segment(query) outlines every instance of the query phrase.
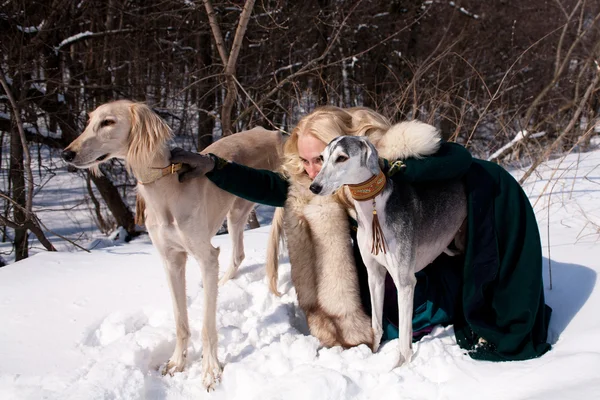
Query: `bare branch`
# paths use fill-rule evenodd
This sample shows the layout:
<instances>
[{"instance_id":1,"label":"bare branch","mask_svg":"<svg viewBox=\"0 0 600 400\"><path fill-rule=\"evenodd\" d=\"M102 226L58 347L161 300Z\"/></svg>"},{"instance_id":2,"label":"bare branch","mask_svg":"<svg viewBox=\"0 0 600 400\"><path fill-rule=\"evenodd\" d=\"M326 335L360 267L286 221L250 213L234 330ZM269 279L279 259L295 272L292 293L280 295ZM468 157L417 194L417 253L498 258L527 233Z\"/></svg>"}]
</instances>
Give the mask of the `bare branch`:
<instances>
[{"instance_id":1,"label":"bare branch","mask_svg":"<svg viewBox=\"0 0 600 400\"><path fill-rule=\"evenodd\" d=\"M56 250L50 241L49 241L40 227L41 221L37 218L33 212L29 212L7 195L0 193L0 197L2 197L25 213L27 219L21 224L11 220L0 215L0 225L8 226L13 229L25 229L31 231L38 239L41 244L49 251L56 251Z\"/></svg>"},{"instance_id":2,"label":"bare branch","mask_svg":"<svg viewBox=\"0 0 600 400\"><path fill-rule=\"evenodd\" d=\"M218 51L224 66L228 65L228 58L222 34L217 21L216 16L214 9L210 0L203 0L207 13L209 21L210 26L214 36Z\"/></svg>"},{"instance_id":3,"label":"bare branch","mask_svg":"<svg viewBox=\"0 0 600 400\"><path fill-rule=\"evenodd\" d=\"M128 33L136 31L136 29L130 28L122 29L104 31L100 32L94 32L88 31L77 34L63 40L53 50L58 51L64 47L88 38L103 37L109 35L114 35L124 33Z\"/></svg>"},{"instance_id":4,"label":"bare branch","mask_svg":"<svg viewBox=\"0 0 600 400\"><path fill-rule=\"evenodd\" d=\"M247 27L254 4L256 0L246 0L243 10L241 14L232 46L229 58L226 64L225 73L227 75L234 75L238 56ZM209 2L209 0L205 0L205 2Z\"/></svg>"},{"instance_id":5,"label":"bare branch","mask_svg":"<svg viewBox=\"0 0 600 400\"><path fill-rule=\"evenodd\" d=\"M584 95L581 99L578 107L566 128L563 131L538 159L534 162L525 174L521 178L519 181L522 184L535 170L543 161L547 159L552 152L556 149L561 141L573 128L577 122L583 110L591 95L595 90L600 80L600 69L596 63L596 72L593 80L588 87Z\"/></svg>"},{"instance_id":6,"label":"bare branch","mask_svg":"<svg viewBox=\"0 0 600 400\"><path fill-rule=\"evenodd\" d=\"M238 80L234 76L233 78L242 91L254 105L258 111L263 117L273 128L277 130L282 130L276 126L262 111L261 109L252 98L249 93L245 90ZM286 133L288 132L282 131Z\"/></svg>"}]
</instances>

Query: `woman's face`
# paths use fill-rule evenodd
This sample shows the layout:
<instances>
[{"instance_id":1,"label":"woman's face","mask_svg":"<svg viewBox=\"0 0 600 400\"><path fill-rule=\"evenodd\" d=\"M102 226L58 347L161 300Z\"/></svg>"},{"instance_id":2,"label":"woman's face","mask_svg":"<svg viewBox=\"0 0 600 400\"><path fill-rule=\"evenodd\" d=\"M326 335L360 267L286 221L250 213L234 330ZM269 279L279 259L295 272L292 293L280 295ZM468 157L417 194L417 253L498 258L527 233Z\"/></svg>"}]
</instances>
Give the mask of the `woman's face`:
<instances>
[{"instance_id":1,"label":"woman's face","mask_svg":"<svg viewBox=\"0 0 600 400\"><path fill-rule=\"evenodd\" d=\"M304 168L311 180L314 179L321 169L322 161L321 153L326 148L326 144L312 135L310 134L300 135L298 139L298 150L299 156L303 164Z\"/></svg>"}]
</instances>

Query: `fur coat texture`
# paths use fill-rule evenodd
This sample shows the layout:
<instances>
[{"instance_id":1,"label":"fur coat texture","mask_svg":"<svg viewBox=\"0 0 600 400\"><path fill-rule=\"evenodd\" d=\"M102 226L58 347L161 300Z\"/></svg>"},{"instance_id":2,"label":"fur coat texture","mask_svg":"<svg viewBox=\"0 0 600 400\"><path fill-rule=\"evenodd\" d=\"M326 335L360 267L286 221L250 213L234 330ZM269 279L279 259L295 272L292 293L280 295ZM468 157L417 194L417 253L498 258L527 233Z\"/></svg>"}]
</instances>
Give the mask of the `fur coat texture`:
<instances>
[{"instance_id":1,"label":"fur coat texture","mask_svg":"<svg viewBox=\"0 0 600 400\"><path fill-rule=\"evenodd\" d=\"M306 315L310 332L326 346L340 345L344 347L350 347L363 344L373 347L373 333L370 319L363 309L351 241L349 217L355 218L354 210L342 204L338 196L315 196L308 188L311 182L306 176L290 182L287 199L283 211L283 227L290 259L292 280L298 296L299 305ZM435 153L440 146L441 138L437 130L432 126L416 121L411 121L393 125L375 144L381 157L391 160L425 156Z\"/></svg>"}]
</instances>

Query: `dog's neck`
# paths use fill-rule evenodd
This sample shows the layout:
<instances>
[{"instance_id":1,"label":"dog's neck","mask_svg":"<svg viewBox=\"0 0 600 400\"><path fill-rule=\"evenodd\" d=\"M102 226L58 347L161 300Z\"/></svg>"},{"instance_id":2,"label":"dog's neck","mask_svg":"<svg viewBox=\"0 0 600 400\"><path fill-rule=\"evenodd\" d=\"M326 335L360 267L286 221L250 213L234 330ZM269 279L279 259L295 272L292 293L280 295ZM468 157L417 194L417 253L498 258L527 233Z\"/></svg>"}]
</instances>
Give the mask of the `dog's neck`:
<instances>
[{"instance_id":1,"label":"dog's neck","mask_svg":"<svg viewBox=\"0 0 600 400\"><path fill-rule=\"evenodd\" d=\"M384 230L381 228L379 215L384 215L385 205L389 196L390 187L384 174L380 169L378 173L366 181L357 185L348 185L353 198L357 214L359 229L364 230L364 234L371 238L371 253L377 256L380 252L387 253L387 241L383 234Z\"/></svg>"},{"instance_id":2,"label":"dog's neck","mask_svg":"<svg viewBox=\"0 0 600 400\"><path fill-rule=\"evenodd\" d=\"M170 158L170 153L167 145L165 144L160 150L156 152L150 160L144 165L140 165L132 166L132 171L138 182L138 184L147 185L153 183L167 175L177 173L181 168L181 164L171 164L169 160Z\"/></svg>"},{"instance_id":3,"label":"dog's neck","mask_svg":"<svg viewBox=\"0 0 600 400\"><path fill-rule=\"evenodd\" d=\"M348 187L352 196L355 201L365 201L374 199L378 195L383 191L386 185L386 176L383 171L379 170L378 174L373 175L372 177L365 181L359 184L349 184Z\"/></svg>"}]
</instances>

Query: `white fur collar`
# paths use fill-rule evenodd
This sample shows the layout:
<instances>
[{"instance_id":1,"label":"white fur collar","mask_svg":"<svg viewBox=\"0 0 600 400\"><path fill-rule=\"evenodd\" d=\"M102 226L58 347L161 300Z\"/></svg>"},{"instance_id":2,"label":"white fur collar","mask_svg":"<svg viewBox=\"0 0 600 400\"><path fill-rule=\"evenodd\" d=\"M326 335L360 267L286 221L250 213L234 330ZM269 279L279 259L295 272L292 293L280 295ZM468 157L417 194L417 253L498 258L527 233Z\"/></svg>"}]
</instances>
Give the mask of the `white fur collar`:
<instances>
[{"instance_id":1,"label":"white fur collar","mask_svg":"<svg viewBox=\"0 0 600 400\"><path fill-rule=\"evenodd\" d=\"M404 159L412 157L417 158L421 158L436 153L441 145L441 136L439 130L433 126L416 120L412 120L399 123L392 126L381 138L375 145L378 151L380 157L385 158L389 160Z\"/></svg>"}]
</instances>

